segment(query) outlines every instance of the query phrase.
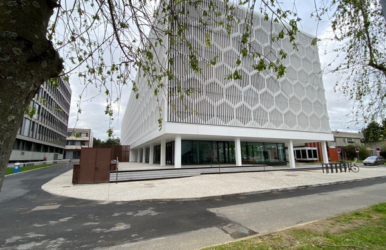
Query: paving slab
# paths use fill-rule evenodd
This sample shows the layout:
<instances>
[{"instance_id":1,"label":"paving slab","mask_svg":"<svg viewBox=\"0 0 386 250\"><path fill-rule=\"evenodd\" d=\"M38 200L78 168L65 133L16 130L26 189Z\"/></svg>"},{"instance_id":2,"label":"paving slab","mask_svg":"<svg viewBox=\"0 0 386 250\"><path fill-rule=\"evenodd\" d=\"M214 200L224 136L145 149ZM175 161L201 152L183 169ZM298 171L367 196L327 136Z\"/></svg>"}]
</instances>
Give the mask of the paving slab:
<instances>
[{"instance_id":1,"label":"paving slab","mask_svg":"<svg viewBox=\"0 0 386 250\"><path fill-rule=\"evenodd\" d=\"M42 189L52 194L81 199L104 201L147 201L192 200L201 199L220 198L238 195L244 195L311 187L313 186L330 185L347 182L364 180L364 179L386 177L386 167L361 167L360 172L356 173L349 172L328 174L323 174L321 170L293 171L289 171L285 169L278 171L205 175L184 178L142 181L124 182L120 183L86 184L72 185L72 170L69 171L53 179L42 186Z\"/></svg>"}]
</instances>

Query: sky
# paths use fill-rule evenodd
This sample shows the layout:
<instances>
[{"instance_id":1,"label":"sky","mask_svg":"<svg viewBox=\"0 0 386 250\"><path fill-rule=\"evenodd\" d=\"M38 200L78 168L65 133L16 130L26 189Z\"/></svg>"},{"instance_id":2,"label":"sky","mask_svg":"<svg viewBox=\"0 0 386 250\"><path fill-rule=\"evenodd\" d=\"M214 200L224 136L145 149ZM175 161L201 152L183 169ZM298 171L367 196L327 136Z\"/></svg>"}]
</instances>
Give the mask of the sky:
<instances>
[{"instance_id":1,"label":"sky","mask_svg":"<svg viewBox=\"0 0 386 250\"><path fill-rule=\"evenodd\" d=\"M105 115L106 98L104 94L99 94L99 90L94 87L89 87L84 91L83 100L93 97L91 101L81 103L82 112L78 116L77 109L80 94L84 88L75 74L70 77L70 83L72 90L72 96L70 114L68 128L87 128L92 129L95 138L104 140L108 138L106 131L109 129L109 120L107 115ZM347 115L351 113L353 105L352 101L347 100L343 94L338 92L334 92L333 87L338 79L337 76L330 74L324 74L323 79L331 130L354 132L358 132L362 126L354 126ZM320 38L327 37L330 33L329 22L326 21L319 23L318 29L316 29L317 25L316 21L310 17L310 13L314 10L313 1L306 0L302 1L298 0L296 3L296 7L298 14L302 19L299 29L315 36L316 35ZM115 118L111 125L114 128L114 137L120 137L121 123L126 106L128 102L132 87L130 84L123 87L121 99L119 105L114 105L114 112ZM327 45L323 43L319 45L319 55L323 70L335 57L330 51L325 55L325 50L329 51L332 49L331 44ZM290 4L281 3L282 9L292 9L294 5Z\"/></svg>"}]
</instances>

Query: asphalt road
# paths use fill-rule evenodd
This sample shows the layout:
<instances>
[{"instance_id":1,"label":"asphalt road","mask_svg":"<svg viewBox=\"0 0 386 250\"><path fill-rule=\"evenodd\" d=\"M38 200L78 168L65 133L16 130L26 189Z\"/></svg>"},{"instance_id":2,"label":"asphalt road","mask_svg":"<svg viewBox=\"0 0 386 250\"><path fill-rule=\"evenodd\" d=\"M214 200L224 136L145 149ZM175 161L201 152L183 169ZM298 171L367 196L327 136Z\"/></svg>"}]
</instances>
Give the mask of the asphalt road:
<instances>
[{"instance_id":1,"label":"asphalt road","mask_svg":"<svg viewBox=\"0 0 386 250\"><path fill-rule=\"evenodd\" d=\"M40 186L56 176L69 170L64 164L6 177L0 196L0 249L91 249L100 248L125 249L194 249L259 233L265 233L302 223L332 216L381 202L386 200L386 179L377 179L345 184L290 191L214 200L179 202L98 202L55 196L43 191Z\"/></svg>"}]
</instances>

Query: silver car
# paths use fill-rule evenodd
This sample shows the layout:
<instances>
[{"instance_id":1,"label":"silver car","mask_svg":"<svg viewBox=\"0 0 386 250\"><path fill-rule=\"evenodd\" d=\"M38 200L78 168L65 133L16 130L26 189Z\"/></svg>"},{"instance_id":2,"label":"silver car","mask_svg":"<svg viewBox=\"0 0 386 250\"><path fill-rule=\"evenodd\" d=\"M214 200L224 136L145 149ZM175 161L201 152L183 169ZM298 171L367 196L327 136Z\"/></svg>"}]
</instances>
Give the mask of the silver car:
<instances>
[{"instance_id":1,"label":"silver car","mask_svg":"<svg viewBox=\"0 0 386 250\"><path fill-rule=\"evenodd\" d=\"M365 165L381 165L385 163L385 158L381 156L371 156L367 158L363 161L364 166Z\"/></svg>"}]
</instances>

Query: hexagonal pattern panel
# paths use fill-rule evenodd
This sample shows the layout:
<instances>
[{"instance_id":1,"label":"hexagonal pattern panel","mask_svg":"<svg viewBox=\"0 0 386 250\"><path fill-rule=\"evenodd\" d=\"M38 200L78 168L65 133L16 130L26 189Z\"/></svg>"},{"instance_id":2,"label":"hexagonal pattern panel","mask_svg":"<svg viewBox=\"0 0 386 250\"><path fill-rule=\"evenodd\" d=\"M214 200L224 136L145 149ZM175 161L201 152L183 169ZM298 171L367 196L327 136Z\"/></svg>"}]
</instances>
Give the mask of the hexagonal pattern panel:
<instances>
[{"instance_id":1,"label":"hexagonal pattern panel","mask_svg":"<svg viewBox=\"0 0 386 250\"><path fill-rule=\"evenodd\" d=\"M252 121L252 113L250 109L245 105L244 104L236 108L236 119L240 121L241 123L245 125L250 122Z\"/></svg>"},{"instance_id":2,"label":"hexagonal pattern panel","mask_svg":"<svg viewBox=\"0 0 386 250\"><path fill-rule=\"evenodd\" d=\"M314 101L316 98L316 92L314 88L310 85L306 87L306 94L308 99L312 101Z\"/></svg>"},{"instance_id":3,"label":"hexagonal pattern panel","mask_svg":"<svg viewBox=\"0 0 386 250\"><path fill-rule=\"evenodd\" d=\"M312 63L307 59L303 59L302 62L303 67L307 73L309 73L313 70L312 65Z\"/></svg>"},{"instance_id":4,"label":"hexagonal pattern panel","mask_svg":"<svg viewBox=\"0 0 386 250\"><path fill-rule=\"evenodd\" d=\"M227 50L223 53L224 55L224 63L226 63L231 68L235 68L237 67L236 62L239 58L240 57L239 54L234 51L235 50L229 49L231 50Z\"/></svg>"},{"instance_id":5,"label":"hexagonal pattern panel","mask_svg":"<svg viewBox=\"0 0 386 250\"><path fill-rule=\"evenodd\" d=\"M294 91L295 95L301 99L302 98L305 96L305 90L303 86L299 83L296 83L294 86Z\"/></svg>"},{"instance_id":6,"label":"hexagonal pattern panel","mask_svg":"<svg viewBox=\"0 0 386 250\"><path fill-rule=\"evenodd\" d=\"M263 126L267 124L268 122L268 114L265 110L260 107L253 111L253 116L254 120L259 126Z\"/></svg>"},{"instance_id":7,"label":"hexagonal pattern panel","mask_svg":"<svg viewBox=\"0 0 386 250\"><path fill-rule=\"evenodd\" d=\"M223 30L218 30L220 31L215 31L213 34L213 39L214 43L218 44L220 47L224 49L225 48L230 47L230 39L226 32Z\"/></svg>"},{"instance_id":8,"label":"hexagonal pattern panel","mask_svg":"<svg viewBox=\"0 0 386 250\"><path fill-rule=\"evenodd\" d=\"M266 91L261 94L260 95L260 101L261 105L267 109L269 109L273 107L274 107L274 97L268 92Z\"/></svg>"},{"instance_id":9,"label":"hexagonal pattern panel","mask_svg":"<svg viewBox=\"0 0 386 250\"><path fill-rule=\"evenodd\" d=\"M241 64L243 68L247 70L249 72L251 72L255 70L252 67L255 63L254 59L250 56L247 56L242 58L242 64Z\"/></svg>"},{"instance_id":10,"label":"hexagonal pattern panel","mask_svg":"<svg viewBox=\"0 0 386 250\"><path fill-rule=\"evenodd\" d=\"M302 112L299 116L298 114L298 122L299 126L300 126L304 129L306 129L309 125L309 120L307 116L303 113Z\"/></svg>"},{"instance_id":11,"label":"hexagonal pattern panel","mask_svg":"<svg viewBox=\"0 0 386 250\"><path fill-rule=\"evenodd\" d=\"M309 47L307 47L306 50L306 56L310 61L311 59L311 61L315 59L316 56L314 51Z\"/></svg>"},{"instance_id":12,"label":"hexagonal pattern panel","mask_svg":"<svg viewBox=\"0 0 386 250\"><path fill-rule=\"evenodd\" d=\"M323 115L324 113L323 105L318 101L316 101L313 105L315 114L319 116Z\"/></svg>"},{"instance_id":13,"label":"hexagonal pattern panel","mask_svg":"<svg viewBox=\"0 0 386 250\"><path fill-rule=\"evenodd\" d=\"M321 124L323 129L326 131L328 131L330 129L329 124L329 120L328 118L324 116L321 120Z\"/></svg>"},{"instance_id":14,"label":"hexagonal pattern panel","mask_svg":"<svg viewBox=\"0 0 386 250\"><path fill-rule=\"evenodd\" d=\"M231 86L226 89L226 100L230 101L233 104L237 104L242 101L242 91L238 88L235 86Z\"/></svg>"},{"instance_id":15,"label":"hexagonal pattern panel","mask_svg":"<svg viewBox=\"0 0 386 250\"><path fill-rule=\"evenodd\" d=\"M203 121L206 122L211 119L213 118L214 108L214 106L206 100L201 100L203 101L198 102L197 106L197 110L199 118Z\"/></svg>"},{"instance_id":16,"label":"hexagonal pattern panel","mask_svg":"<svg viewBox=\"0 0 386 250\"><path fill-rule=\"evenodd\" d=\"M217 105L217 118L226 124L227 124L234 119L234 108L227 103L223 102L225 103L221 103L218 107Z\"/></svg>"},{"instance_id":17,"label":"hexagonal pattern panel","mask_svg":"<svg viewBox=\"0 0 386 250\"><path fill-rule=\"evenodd\" d=\"M214 106L213 119L200 118L201 123L218 125L227 124L234 126L243 126L290 129L303 129L311 131L329 131L328 119L325 98L318 54L318 49L310 44L313 38L301 32L296 35L295 39L297 50L293 48L293 44L287 37L271 44L269 40L270 31L275 37L284 28L282 24L264 20L258 15L253 15L253 24L250 28L250 36L251 52L263 55L267 63L277 60L278 52L282 49L289 55L280 61L286 68L286 74L279 81L272 69L259 72L253 69L252 65L257 64L261 58L249 56L243 58L238 51L244 46L241 42L241 36L246 30L247 24L244 19L246 12L236 8L234 15L236 19L243 16L239 21L233 20L229 23L233 26L229 37L224 28L216 27L210 35L212 39L212 46L205 46L205 27L191 29L187 38L197 53L202 74L197 74L190 69L187 56L190 52L184 44L167 55L175 58L175 63L172 68L173 72L178 72L179 77L191 80L182 80L182 84L201 86L205 93L201 95L192 95L186 99L193 101L192 105L197 108L205 99ZM242 80L224 80L227 76L232 74L237 70L241 76ZM207 67L208 62L216 55L219 55L216 66ZM200 14L191 18L197 27ZM219 11L225 9L224 2L218 2ZM224 16L216 17L216 21L224 21ZM241 64L236 66L236 61L241 59ZM179 100L177 96L171 100ZM191 79L197 79L193 84ZM201 10L195 12L202 14ZM324 118L324 125L321 123Z\"/></svg>"},{"instance_id":18,"label":"hexagonal pattern panel","mask_svg":"<svg viewBox=\"0 0 386 250\"><path fill-rule=\"evenodd\" d=\"M296 80L298 79L297 74L297 73L292 67L288 67L286 70L286 76L287 78L292 80Z\"/></svg>"},{"instance_id":19,"label":"hexagonal pattern panel","mask_svg":"<svg viewBox=\"0 0 386 250\"><path fill-rule=\"evenodd\" d=\"M266 78L266 86L269 91L274 94L278 93L280 90L280 86L278 80L275 79L271 77L270 76L267 80Z\"/></svg>"},{"instance_id":20,"label":"hexagonal pattern panel","mask_svg":"<svg viewBox=\"0 0 386 250\"><path fill-rule=\"evenodd\" d=\"M219 66L214 69L214 74L216 79L220 82L222 82L226 84L230 81L225 78L229 75L233 73L232 72L227 66L223 65Z\"/></svg>"},{"instance_id":21,"label":"hexagonal pattern panel","mask_svg":"<svg viewBox=\"0 0 386 250\"><path fill-rule=\"evenodd\" d=\"M273 110L269 113L269 119L270 123L274 125L276 128L280 127L283 123L283 117L282 113L275 109Z\"/></svg>"},{"instance_id":22,"label":"hexagonal pattern panel","mask_svg":"<svg viewBox=\"0 0 386 250\"><path fill-rule=\"evenodd\" d=\"M279 94L279 95L275 97L275 104L278 109L282 111L286 110L287 109L289 105L288 100L283 94Z\"/></svg>"},{"instance_id":23,"label":"hexagonal pattern panel","mask_svg":"<svg viewBox=\"0 0 386 250\"><path fill-rule=\"evenodd\" d=\"M291 97L289 100L289 103L290 109L296 113L300 111L301 109L301 104L300 100L299 100L294 96L295 97Z\"/></svg>"},{"instance_id":24,"label":"hexagonal pattern panel","mask_svg":"<svg viewBox=\"0 0 386 250\"><path fill-rule=\"evenodd\" d=\"M281 87L281 91L288 97L293 94L293 87L291 83L287 80L284 80L284 81L280 83Z\"/></svg>"},{"instance_id":25,"label":"hexagonal pattern panel","mask_svg":"<svg viewBox=\"0 0 386 250\"><path fill-rule=\"evenodd\" d=\"M266 86L266 82L265 78L264 78L258 73L256 73L251 76L251 86L252 86L256 89L260 91L261 90L263 90Z\"/></svg>"},{"instance_id":26,"label":"hexagonal pattern panel","mask_svg":"<svg viewBox=\"0 0 386 250\"><path fill-rule=\"evenodd\" d=\"M254 89L250 88L247 88L249 89L243 91L244 101L251 107L253 107L259 104L259 96Z\"/></svg>"},{"instance_id":27,"label":"hexagonal pattern panel","mask_svg":"<svg viewBox=\"0 0 386 250\"><path fill-rule=\"evenodd\" d=\"M296 127L297 123L296 115L295 115L291 112L286 112L284 115L284 123L290 128Z\"/></svg>"},{"instance_id":28,"label":"hexagonal pattern panel","mask_svg":"<svg viewBox=\"0 0 386 250\"><path fill-rule=\"evenodd\" d=\"M254 53L260 53L260 54L262 53L262 49L261 45L259 45L256 41L252 41L251 44L253 54Z\"/></svg>"},{"instance_id":29,"label":"hexagonal pattern panel","mask_svg":"<svg viewBox=\"0 0 386 250\"><path fill-rule=\"evenodd\" d=\"M299 80L300 81L304 83L308 83L310 79L309 78L308 74L302 69L303 70L301 70L298 72Z\"/></svg>"},{"instance_id":30,"label":"hexagonal pattern panel","mask_svg":"<svg viewBox=\"0 0 386 250\"><path fill-rule=\"evenodd\" d=\"M316 130L318 130L320 127L320 122L321 122L319 118L317 116L313 115L310 118L310 123L312 127Z\"/></svg>"},{"instance_id":31,"label":"hexagonal pattern panel","mask_svg":"<svg viewBox=\"0 0 386 250\"><path fill-rule=\"evenodd\" d=\"M255 39L263 45L268 43L268 34L264 31L260 29L259 29L255 31Z\"/></svg>"},{"instance_id":32,"label":"hexagonal pattern panel","mask_svg":"<svg viewBox=\"0 0 386 250\"><path fill-rule=\"evenodd\" d=\"M302 101L302 109L305 113L305 114L309 115L313 111L313 107L311 102L307 99L306 99Z\"/></svg>"},{"instance_id":33,"label":"hexagonal pattern panel","mask_svg":"<svg viewBox=\"0 0 386 250\"><path fill-rule=\"evenodd\" d=\"M203 92L203 87L199 82L198 80L194 78L189 78L191 79L187 80L187 84L181 88L184 93L188 90L191 90L188 92L192 92L186 97L192 100L195 100L202 96Z\"/></svg>"},{"instance_id":34,"label":"hexagonal pattern panel","mask_svg":"<svg viewBox=\"0 0 386 250\"><path fill-rule=\"evenodd\" d=\"M223 87L216 82L210 82L206 87L206 95L208 98L209 99L215 103L220 101L224 99L224 91Z\"/></svg>"},{"instance_id":35,"label":"hexagonal pattern panel","mask_svg":"<svg viewBox=\"0 0 386 250\"><path fill-rule=\"evenodd\" d=\"M290 57L291 65L296 69L300 69L302 66L301 59L296 55L291 55Z\"/></svg>"}]
</instances>

